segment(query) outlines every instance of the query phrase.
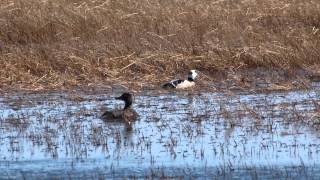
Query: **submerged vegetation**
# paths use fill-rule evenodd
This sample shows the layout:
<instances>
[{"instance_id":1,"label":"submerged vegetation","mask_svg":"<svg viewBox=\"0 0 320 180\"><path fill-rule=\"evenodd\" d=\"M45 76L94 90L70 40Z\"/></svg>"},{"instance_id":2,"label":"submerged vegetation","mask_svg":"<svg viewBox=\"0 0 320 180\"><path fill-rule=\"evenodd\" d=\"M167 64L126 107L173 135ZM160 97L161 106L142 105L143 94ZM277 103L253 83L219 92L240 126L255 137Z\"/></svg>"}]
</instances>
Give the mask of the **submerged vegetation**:
<instances>
[{"instance_id":1,"label":"submerged vegetation","mask_svg":"<svg viewBox=\"0 0 320 180\"><path fill-rule=\"evenodd\" d=\"M214 72L238 71L242 70L247 71L252 68L262 67L268 70L282 70L291 74L297 69L302 69L315 73L319 73L320 57L320 0L227 0L223 1L199 0L186 1L182 0L157 0L153 1L145 0L136 1L130 0L41 0L1 0L0 8L0 90L8 87L21 88L42 88L46 87L57 88L64 86L98 85L129 81L143 87L143 82L159 84L159 74L167 77L193 69L197 69L205 73L210 77Z\"/></svg>"},{"instance_id":2,"label":"submerged vegetation","mask_svg":"<svg viewBox=\"0 0 320 180\"><path fill-rule=\"evenodd\" d=\"M190 178L197 179L310 179L320 179L320 141L319 137L320 127L320 90L316 90L247 94L243 92L239 93L197 93L188 95L184 92L170 93L158 93L154 91L137 94L133 107L139 115L138 121L132 122L132 129L128 132L125 123L110 122L106 123L99 117L105 110L124 105L106 94L68 93L12 93L0 97L0 179L35 179L40 176L44 179L117 179L186 179Z\"/></svg>"}]
</instances>

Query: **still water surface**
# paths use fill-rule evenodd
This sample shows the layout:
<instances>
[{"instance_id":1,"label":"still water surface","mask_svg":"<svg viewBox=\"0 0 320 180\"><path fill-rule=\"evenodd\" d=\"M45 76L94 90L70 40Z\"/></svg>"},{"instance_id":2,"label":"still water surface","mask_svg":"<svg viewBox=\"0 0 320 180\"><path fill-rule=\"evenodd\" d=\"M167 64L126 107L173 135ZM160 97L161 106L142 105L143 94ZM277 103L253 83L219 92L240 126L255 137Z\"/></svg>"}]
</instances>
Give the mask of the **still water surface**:
<instances>
[{"instance_id":1,"label":"still water surface","mask_svg":"<svg viewBox=\"0 0 320 180\"><path fill-rule=\"evenodd\" d=\"M298 91L271 93L258 93L252 94L240 93L207 93L189 94L185 92L169 93L159 93L147 92L136 95L134 107L140 116L139 122L134 123L132 131L127 132L123 124L113 123L105 123L98 118L105 109L122 108L123 103L113 99L118 93L107 95L103 94L67 93L31 94L14 94L0 96L0 179L24 178L29 179L38 177L49 178L77 178L156 177L164 176L177 177L187 177L191 176L195 178L216 177L243 179L259 177L270 178L280 177L285 178L294 178L301 177L307 179L320 177L320 92L317 88L309 91Z\"/></svg>"}]
</instances>

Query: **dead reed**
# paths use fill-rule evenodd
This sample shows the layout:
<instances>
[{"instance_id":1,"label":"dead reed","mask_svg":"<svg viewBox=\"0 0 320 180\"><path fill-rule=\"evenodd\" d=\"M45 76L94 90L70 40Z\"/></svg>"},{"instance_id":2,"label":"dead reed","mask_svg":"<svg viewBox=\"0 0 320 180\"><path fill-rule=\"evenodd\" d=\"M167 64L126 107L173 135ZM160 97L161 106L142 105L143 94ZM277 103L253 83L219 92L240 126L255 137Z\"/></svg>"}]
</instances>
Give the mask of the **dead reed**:
<instances>
[{"instance_id":1,"label":"dead reed","mask_svg":"<svg viewBox=\"0 0 320 180\"><path fill-rule=\"evenodd\" d=\"M246 69L258 67L264 67L270 69L277 69L290 70L298 68L311 69L320 65L320 56L320 0L227 0L223 1L199 0L186 1L182 0L156 0L152 1L146 0L135 1L131 0L83 0L79 1L69 0L2 0L0 6L0 89L9 87L24 88L42 88L46 87L59 88L64 86L71 87L85 85L107 84L124 81L138 83L143 86L142 82L159 83L159 74L168 76L193 68L210 73L232 69Z\"/></svg>"}]
</instances>

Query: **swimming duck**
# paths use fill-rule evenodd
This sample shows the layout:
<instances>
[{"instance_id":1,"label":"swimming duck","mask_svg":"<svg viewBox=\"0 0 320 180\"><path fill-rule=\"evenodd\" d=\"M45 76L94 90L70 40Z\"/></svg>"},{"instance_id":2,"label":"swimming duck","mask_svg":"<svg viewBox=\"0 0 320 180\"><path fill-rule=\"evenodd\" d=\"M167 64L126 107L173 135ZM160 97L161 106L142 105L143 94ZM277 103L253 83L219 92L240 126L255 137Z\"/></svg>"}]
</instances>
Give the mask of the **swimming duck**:
<instances>
[{"instance_id":1,"label":"swimming duck","mask_svg":"<svg viewBox=\"0 0 320 180\"><path fill-rule=\"evenodd\" d=\"M167 89L178 88L176 89L181 89L191 87L195 85L195 82L194 81L197 75L198 75L196 71L197 70L190 70L190 72L188 74L188 78L187 80L183 80L179 79L173 80L171 82L163 84L162 87Z\"/></svg>"},{"instance_id":2,"label":"swimming duck","mask_svg":"<svg viewBox=\"0 0 320 180\"><path fill-rule=\"evenodd\" d=\"M132 122L136 120L138 116L137 112L133 109L132 108L133 99L133 95L129 93L123 93L120 97L116 97L115 99L124 101L125 103L125 105L123 109L122 110L106 111L106 112L102 114L101 118L106 122L124 122L128 125L131 125Z\"/></svg>"}]
</instances>

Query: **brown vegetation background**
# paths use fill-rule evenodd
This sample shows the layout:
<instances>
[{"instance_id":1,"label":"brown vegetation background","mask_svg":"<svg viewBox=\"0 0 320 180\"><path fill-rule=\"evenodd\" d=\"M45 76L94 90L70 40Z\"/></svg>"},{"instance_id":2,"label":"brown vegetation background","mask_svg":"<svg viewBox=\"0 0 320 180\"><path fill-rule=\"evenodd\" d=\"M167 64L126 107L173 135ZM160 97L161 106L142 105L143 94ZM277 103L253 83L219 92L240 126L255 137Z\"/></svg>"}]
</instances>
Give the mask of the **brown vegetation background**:
<instances>
[{"instance_id":1,"label":"brown vegetation background","mask_svg":"<svg viewBox=\"0 0 320 180\"><path fill-rule=\"evenodd\" d=\"M178 73L184 73L190 69L196 69L206 73L235 69L247 69L259 67L270 69L284 69L309 68L320 67L320 0L138 0L1 0L0 7L0 88L14 87L19 88L54 88L101 84L110 84L123 81L157 84L167 78L171 78Z\"/></svg>"}]
</instances>

